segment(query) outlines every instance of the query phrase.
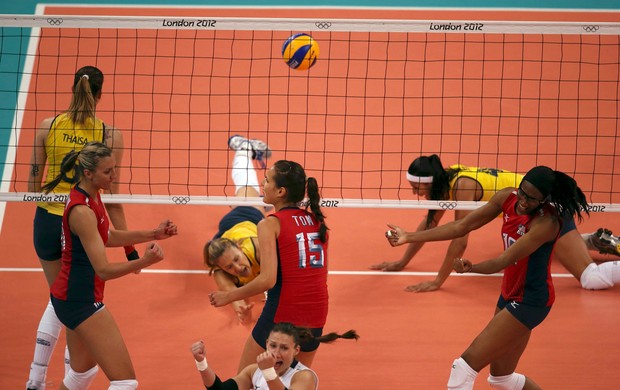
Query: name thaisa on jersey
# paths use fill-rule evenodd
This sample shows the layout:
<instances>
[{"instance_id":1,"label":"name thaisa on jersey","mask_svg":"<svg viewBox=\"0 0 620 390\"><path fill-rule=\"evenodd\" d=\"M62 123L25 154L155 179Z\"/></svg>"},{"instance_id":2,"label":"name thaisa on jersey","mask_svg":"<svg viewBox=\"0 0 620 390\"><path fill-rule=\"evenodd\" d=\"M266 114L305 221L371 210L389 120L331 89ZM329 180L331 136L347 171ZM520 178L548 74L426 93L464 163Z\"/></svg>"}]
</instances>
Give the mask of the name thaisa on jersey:
<instances>
[{"instance_id":1,"label":"name thaisa on jersey","mask_svg":"<svg viewBox=\"0 0 620 390\"><path fill-rule=\"evenodd\" d=\"M297 226L312 226L314 225L314 221L313 221L311 216L310 215L306 215L304 216L292 216L292 217L295 222Z\"/></svg>"}]
</instances>

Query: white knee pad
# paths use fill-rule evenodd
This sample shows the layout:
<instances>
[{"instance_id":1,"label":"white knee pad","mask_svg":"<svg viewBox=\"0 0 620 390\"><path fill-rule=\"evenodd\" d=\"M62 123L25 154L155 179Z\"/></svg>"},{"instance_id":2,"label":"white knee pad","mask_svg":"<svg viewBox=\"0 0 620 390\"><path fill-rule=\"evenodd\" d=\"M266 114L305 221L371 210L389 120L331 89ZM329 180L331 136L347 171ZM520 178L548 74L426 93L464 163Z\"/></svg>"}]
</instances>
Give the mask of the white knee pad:
<instances>
[{"instance_id":1,"label":"white knee pad","mask_svg":"<svg viewBox=\"0 0 620 390\"><path fill-rule=\"evenodd\" d=\"M52 305L51 301L48 301L48 304L42 316L38 327L38 331L49 335L57 339L59 338L59 335L63 327L63 325L59 320L56 314Z\"/></svg>"},{"instance_id":2,"label":"white knee pad","mask_svg":"<svg viewBox=\"0 0 620 390\"><path fill-rule=\"evenodd\" d=\"M603 272L607 269L602 268L595 263L591 263L583 272L581 276L580 281L582 288L590 290L596 290L607 289L614 286L614 284L608 272Z\"/></svg>"},{"instance_id":3,"label":"white knee pad","mask_svg":"<svg viewBox=\"0 0 620 390\"><path fill-rule=\"evenodd\" d=\"M473 389L474 382L478 374L473 368L471 368L463 358L457 358L453 363L451 372L448 383L448 390L469 390Z\"/></svg>"},{"instance_id":4,"label":"white knee pad","mask_svg":"<svg viewBox=\"0 0 620 390\"><path fill-rule=\"evenodd\" d=\"M489 375L487 380L491 387L496 389L505 390L520 390L524 387L526 379L524 375L516 373L511 373L513 374L502 376L497 376Z\"/></svg>"},{"instance_id":5,"label":"white knee pad","mask_svg":"<svg viewBox=\"0 0 620 390\"><path fill-rule=\"evenodd\" d=\"M94 379L99 369L100 368L96 365L84 373L79 373L70 368L69 371L63 380L63 384L70 390L86 390L90 385Z\"/></svg>"},{"instance_id":6,"label":"white knee pad","mask_svg":"<svg viewBox=\"0 0 620 390\"><path fill-rule=\"evenodd\" d=\"M138 385L138 381L133 379L129 380L111 381L108 390L133 390L137 389Z\"/></svg>"}]
</instances>

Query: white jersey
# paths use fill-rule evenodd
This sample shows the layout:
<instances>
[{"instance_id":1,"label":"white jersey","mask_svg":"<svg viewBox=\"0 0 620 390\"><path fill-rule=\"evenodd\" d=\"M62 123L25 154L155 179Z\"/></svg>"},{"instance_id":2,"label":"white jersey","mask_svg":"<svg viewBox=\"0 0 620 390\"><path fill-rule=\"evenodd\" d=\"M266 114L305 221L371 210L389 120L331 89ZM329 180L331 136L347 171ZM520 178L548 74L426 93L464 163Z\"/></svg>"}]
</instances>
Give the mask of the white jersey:
<instances>
[{"instance_id":1,"label":"white jersey","mask_svg":"<svg viewBox=\"0 0 620 390\"><path fill-rule=\"evenodd\" d=\"M308 367L297 361L294 361L292 366L288 368L288 369L283 375L279 377L283 383L288 389L290 387L293 376L298 372L303 370L307 370L311 372L315 379L315 389L318 389L318 377L315 372ZM253 390L263 390L270 389L260 369L257 369L254 373L252 377Z\"/></svg>"}]
</instances>

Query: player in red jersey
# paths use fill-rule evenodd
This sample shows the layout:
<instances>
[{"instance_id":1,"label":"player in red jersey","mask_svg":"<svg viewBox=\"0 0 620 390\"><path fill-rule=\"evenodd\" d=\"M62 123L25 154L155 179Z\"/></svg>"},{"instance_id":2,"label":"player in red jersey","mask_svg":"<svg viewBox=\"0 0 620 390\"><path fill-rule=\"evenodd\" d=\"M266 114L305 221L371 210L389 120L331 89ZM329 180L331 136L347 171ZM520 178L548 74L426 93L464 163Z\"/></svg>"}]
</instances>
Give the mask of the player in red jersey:
<instances>
[{"instance_id":1,"label":"player in red jersey","mask_svg":"<svg viewBox=\"0 0 620 390\"><path fill-rule=\"evenodd\" d=\"M560 172L541 165L530 170L524 177L518 189L508 188L498 191L487 203L464 218L430 230L408 233L393 224L386 233L390 245L400 245L408 242L437 241L460 237L490 222L503 213L502 237L506 251L496 258L474 264L469 260L458 258L454 260L454 268L458 273L469 272L489 274L504 270L501 292L494 317L459 358L454 360L447 389L472 389L478 372L490 364L489 385L499 389L541 389L532 379L515 372L518 362L528 343L532 329L541 323L548 315L555 298L550 269L550 260L555 244L565 228L563 221L576 215L581 221L581 210L588 211L588 205L583 193L572 178Z\"/></svg>"},{"instance_id":2,"label":"player in red jersey","mask_svg":"<svg viewBox=\"0 0 620 390\"><path fill-rule=\"evenodd\" d=\"M247 341L240 361L239 370L255 362L257 356L265 351L265 341L276 322L290 322L297 326L310 328L316 337L322 334L328 310L327 268L328 264L328 229L324 221L325 217L320 209L320 198L317 180L312 177L307 178L304 169L298 163L280 159L267 172L263 183L264 203L274 205L274 213L268 216L258 224L258 236L261 258L261 272L256 278L247 284L231 291L216 291L209 294L212 306L220 307L234 301L246 298L268 290L268 297L262 312ZM297 360L310 367L319 344L319 342L303 343ZM307 193L310 211L297 207Z\"/></svg>"},{"instance_id":3,"label":"player in red jersey","mask_svg":"<svg viewBox=\"0 0 620 390\"><path fill-rule=\"evenodd\" d=\"M128 390L137 388L138 384L129 354L115 320L102 302L105 281L136 272L163 259L163 250L155 243L150 243L142 257L133 261L112 263L108 262L105 248L131 245L151 240L164 239L177 234L176 225L169 221L164 221L156 229L140 231L109 230L109 222L99 191L109 189L116 177L115 169L116 161L111 149L100 142L89 142L79 151L70 151L62 161L59 175L42 189L47 192L51 191L67 173L75 169L77 183L70 191L68 201L64 210L62 226L62 252L61 269L51 288L51 300L58 318L67 328L67 343L71 357L70 367L59 389L83 390L88 388L100 366L110 381L110 390Z\"/></svg>"}]
</instances>

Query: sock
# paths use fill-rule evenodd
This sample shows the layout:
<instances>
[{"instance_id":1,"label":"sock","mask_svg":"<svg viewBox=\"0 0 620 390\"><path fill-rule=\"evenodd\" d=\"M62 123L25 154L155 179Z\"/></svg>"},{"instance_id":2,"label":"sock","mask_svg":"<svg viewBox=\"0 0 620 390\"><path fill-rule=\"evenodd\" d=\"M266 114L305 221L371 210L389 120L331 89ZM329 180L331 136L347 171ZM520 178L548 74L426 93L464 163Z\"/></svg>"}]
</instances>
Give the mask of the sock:
<instances>
[{"instance_id":1,"label":"sock","mask_svg":"<svg viewBox=\"0 0 620 390\"><path fill-rule=\"evenodd\" d=\"M64 361L65 373L65 377L69 371L70 367L70 357L69 353L68 346L65 346Z\"/></svg>"},{"instance_id":2,"label":"sock","mask_svg":"<svg viewBox=\"0 0 620 390\"><path fill-rule=\"evenodd\" d=\"M258 179L251 157L251 151L239 150L241 151L236 151L232 164L232 179L235 184L237 192L244 187L253 187L259 194L260 191Z\"/></svg>"},{"instance_id":3,"label":"sock","mask_svg":"<svg viewBox=\"0 0 620 390\"><path fill-rule=\"evenodd\" d=\"M55 347L62 328L62 324L58 319L50 301L49 300L47 306L41 318L37 331L35 349L30 371L28 384L31 385L45 383L47 369L50 359Z\"/></svg>"},{"instance_id":4,"label":"sock","mask_svg":"<svg viewBox=\"0 0 620 390\"><path fill-rule=\"evenodd\" d=\"M472 390L476 378L478 374L473 368L471 368L463 358L457 358L453 363L451 372L447 386L449 390Z\"/></svg>"}]
</instances>

